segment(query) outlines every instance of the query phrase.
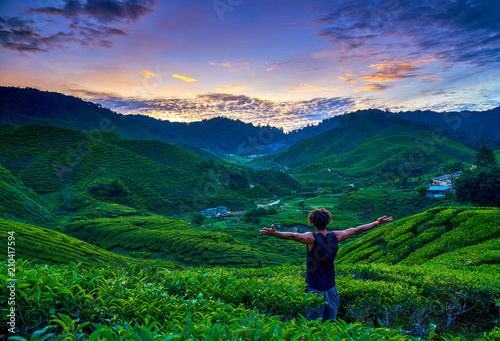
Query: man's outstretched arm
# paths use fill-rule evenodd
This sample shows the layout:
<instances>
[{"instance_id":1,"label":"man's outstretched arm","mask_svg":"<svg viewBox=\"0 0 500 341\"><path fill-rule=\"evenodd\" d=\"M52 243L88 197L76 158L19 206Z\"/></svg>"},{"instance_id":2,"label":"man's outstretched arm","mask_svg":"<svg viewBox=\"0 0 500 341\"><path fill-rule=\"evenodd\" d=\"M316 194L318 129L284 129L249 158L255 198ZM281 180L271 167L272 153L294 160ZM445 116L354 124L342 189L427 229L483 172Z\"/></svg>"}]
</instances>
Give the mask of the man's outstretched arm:
<instances>
[{"instance_id":1,"label":"man's outstretched arm","mask_svg":"<svg viewBox=\"0 0 500 341\"><path fill-rule=\"evenodd\" d=\"M308 244L313 244L314 242L314 237L312 233L310 232L303 233L287 232L277 232L273 224L270 228L263 228L260 232L260 234L264 235L268 235L277 237L281 239L293 240L301 243Z\"/></svg>"},{"instance_id":2,"label":"man's outstretched arm","mask_svg":"<svg viewBox=\"0 0 500 341\"><path fill-rule=\"evenodd\" d=\"M353 236L369 230L381 224L386 223L392 221L392 217L388 217L384 216L371 223L359 226L355 228L351 228L341 231L334 231L335 235L336 235L339 242L347 239Z\"/></svg>"}]
</instances>

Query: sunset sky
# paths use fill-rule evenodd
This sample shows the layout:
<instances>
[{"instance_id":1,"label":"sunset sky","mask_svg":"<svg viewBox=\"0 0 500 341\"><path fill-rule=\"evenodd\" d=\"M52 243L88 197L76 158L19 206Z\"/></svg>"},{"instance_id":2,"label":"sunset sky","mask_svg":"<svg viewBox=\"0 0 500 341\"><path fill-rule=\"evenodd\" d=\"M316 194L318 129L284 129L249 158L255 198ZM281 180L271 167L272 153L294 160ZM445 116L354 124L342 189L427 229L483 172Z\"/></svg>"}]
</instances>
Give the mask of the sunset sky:
<instances>
[{"instance_id":1,"label":"sunset sky","mask_svg":"<svg viewBox=\"0 0 500 341\"><path fill-rule=\"evenodd\" d=\"M190 1L116 0L1 0L0 5L0 85L30 87L73 95L97 102L123 113L140 113L175 121L192 121L222 115L250 122L294 128L346 111L369 108L389 108L394 111L419 109L444 110L486 110L500 105L500 6L497 1L403 0L347 0L325 1L261 0L194 0Z\"/></svg>"}]
</instances>

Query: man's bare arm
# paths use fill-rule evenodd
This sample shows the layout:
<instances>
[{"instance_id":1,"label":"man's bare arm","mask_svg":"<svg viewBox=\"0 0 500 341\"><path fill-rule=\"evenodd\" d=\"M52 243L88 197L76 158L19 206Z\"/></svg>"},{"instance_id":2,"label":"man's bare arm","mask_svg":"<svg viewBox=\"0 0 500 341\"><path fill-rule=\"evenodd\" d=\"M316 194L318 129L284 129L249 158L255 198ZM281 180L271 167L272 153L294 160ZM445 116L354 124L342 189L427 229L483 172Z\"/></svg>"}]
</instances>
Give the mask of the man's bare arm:
<instances>
[{"instance_id":1,"label":"man's bare arm","mask_svg":"<svg viewBox=\"0 0 500 341\"><path fill-rule=\"evenodd\" d=\"M359 226L355 228L351 228L341 231L334 231L335 235L336 235L339 242L347 239L353 236L369 230L381 224L386 223L392 221L392 217L388 217L384 216L371 223Z\"/></svg>"},{"instance_id":2,"label":"man's bare arm","mask_svg":"<svg viewBox=\"0 0 500 341\"><path fill-rule=\"evenodd\" d=\"M271 228L263 228L260 232L260 234L264 235L268 235L277 237L281 239L293 240L304 244L313 244L314 242L314 237L312 233L310 232L303 233L287 232L280 232L276 231L274 225L272 225Z\"/></svg>"}]
</instances>

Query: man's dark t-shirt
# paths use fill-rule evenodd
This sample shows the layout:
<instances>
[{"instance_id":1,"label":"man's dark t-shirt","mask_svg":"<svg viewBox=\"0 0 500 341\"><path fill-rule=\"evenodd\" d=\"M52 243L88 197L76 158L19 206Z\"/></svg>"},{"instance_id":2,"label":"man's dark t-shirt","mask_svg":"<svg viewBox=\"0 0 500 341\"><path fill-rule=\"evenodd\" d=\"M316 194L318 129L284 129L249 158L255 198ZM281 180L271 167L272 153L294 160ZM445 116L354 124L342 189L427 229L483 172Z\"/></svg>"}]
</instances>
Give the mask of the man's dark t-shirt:
<instances>
[{"instance_id":1,"label":"man's dark t-shirt","mask_svg":"<svg viewBox=\"0 0 500 341\"><path fill-rule=\"evenodd\" d=\"M314 243L311 250L307 249L307 257L306 280L307 283L310 288L320 291L326 291L332 288L336 285L335 280L335 271L334 262L338 249L338 241L336 236L333 232L329 232L326 237L319 233L313 234L314 238Z\"/></svg>"}]
</instances>

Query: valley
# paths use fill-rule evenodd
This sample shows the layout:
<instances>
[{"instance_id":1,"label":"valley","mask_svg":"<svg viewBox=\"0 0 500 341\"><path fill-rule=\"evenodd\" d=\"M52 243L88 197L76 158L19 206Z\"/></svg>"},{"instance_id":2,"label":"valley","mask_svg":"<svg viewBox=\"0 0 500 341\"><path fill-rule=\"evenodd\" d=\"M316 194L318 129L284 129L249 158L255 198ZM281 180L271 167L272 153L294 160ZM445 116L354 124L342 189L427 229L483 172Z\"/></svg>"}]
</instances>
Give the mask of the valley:
<instances>
[{"instance_id":1,"label":"valley","mask_svg":"<svg viewBox=\"0 0 500 341\"><path fill-rule=\"evenodd\" d=\"M473 142L466 145L452 133L436 134L436 120L411 120L408 115L372 110L350 113L325 124L331 129L311 128L286 134L275 127L276 141L252 145L253 151L235 146L263 128L222 119L223 124L246 127L232 133L234 141L221 142L228 130L212 122L200 122L198 138L189 143L168 133L168 122L158 123L157 130L152 118L123 118L107 109L59 94L30 91L41 99L39 109L33 112L34 104L21 102L23 90L3 89L3 101L9 102L9 120L0 125L0 212L2 287L0 294L3 303L10 295L7 285L15 278L15 315L22 340L62 339L75 340L260 340L416 340L498 340L500 313L500 187L498 146L476 148ZM343 230L372 222L383 215L392 216L394 221L342 242L336 260L337 280L341 303L337 325L305 318L320 302L316 296L305 293L306 245L260 235L260 229L274 225L279 231L300 232L314 231L308 223L308 213L317 208L327 208L333 218L328 230ZM220 138L217 146L205 139L204 130ZM437 181L448 174L460 174L448 184ZM434 195L430 187L444 187L442 195ZM15 242L12 251L8 247L7 241ZM8 322L7 314L2 314L2 323Z\"/></svg>"}]
</instances>

